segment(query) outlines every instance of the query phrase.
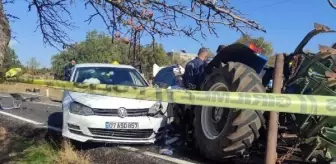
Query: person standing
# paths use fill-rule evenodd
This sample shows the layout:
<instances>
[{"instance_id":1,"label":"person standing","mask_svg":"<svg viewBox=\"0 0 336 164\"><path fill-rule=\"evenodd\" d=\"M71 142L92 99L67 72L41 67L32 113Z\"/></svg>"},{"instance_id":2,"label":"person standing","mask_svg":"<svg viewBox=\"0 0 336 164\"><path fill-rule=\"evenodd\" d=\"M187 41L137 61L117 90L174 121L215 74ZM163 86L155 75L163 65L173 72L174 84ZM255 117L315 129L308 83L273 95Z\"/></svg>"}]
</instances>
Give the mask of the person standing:
<instances>
[{"instance_id":1,"label":"person standing","mask_svg":"<svg viewBox=\"0 0 336 164\"><path fill-rule=\"evenodd\" d=\"M211 53L208 48L200 48L196 58L190 61L186 64L184 73L182 76L183 84L185 89L192 90L198 90L200 89L200 85L203 79L204 74L203 73L205 68L207 64L207 60ZM174 112L169 112L173 114L169 114L168 116L173 115L173 120L171 124L175 127L175 128L181 135L181 139L183 142L184 140L187 145L193 145L193 140L191 139L192 137L189 132L193 127L192 123L193 115L193 111L195 107L196 106L190 105L178 104Z\"/></svg>"},{"instance_id":2,"label":"person standing","mask_svg":"<svg viewBox=\"0 0 336 164\"><path fill-rule=\"evenodd\" d=\"M209 49L205 48L200 48L197 57L187 63L185 68L185 72L183 76L183 80L184 86L188 89L193 89L191 90L199 89L201 83L203 78L202 77L203 71L207 64L207 58L209 57L210 53Z\"/></svg>"},{"instance_id":3,"label":"person standing","mask_svg":"<svg viewBox=\"0 0 336 164\"><path fill-rule=\"evenodd\" d=\"M73 67L75 66L76 62L76 60L74 59L72 59L68 62L71 62L65 66L64 71L64 80L66 81L70 81L71 76Z\"/></svg>"}]
</instances>

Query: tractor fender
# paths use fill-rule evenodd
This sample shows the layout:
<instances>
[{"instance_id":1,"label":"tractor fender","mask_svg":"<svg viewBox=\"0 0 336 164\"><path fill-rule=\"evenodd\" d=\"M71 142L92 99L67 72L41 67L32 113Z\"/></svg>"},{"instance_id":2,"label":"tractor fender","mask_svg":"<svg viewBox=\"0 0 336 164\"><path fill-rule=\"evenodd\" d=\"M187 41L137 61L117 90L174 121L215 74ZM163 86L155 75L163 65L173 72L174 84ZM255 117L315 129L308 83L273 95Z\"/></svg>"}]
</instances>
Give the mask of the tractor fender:
<instances>
[{"instance_id":1,"label":"tractor fender","mask_svg":"<svg viewBox=\"0 0 336 164\"><path fill-rule=\"evenodd\" d=\"M257 73L261 73L260 72L264 66L265 65L260 64L257 64L257 62L265 59L262 59L251 49L247 46L243 44L238 43L234 43L220 50L216 56L215 56L211 62L209 62L205 69L205 74L209 74L211 73L213 68L217 68L219 67L221 63L236 62L242 63L250 67L256 71Z\"/></svg>"}]
</instances>

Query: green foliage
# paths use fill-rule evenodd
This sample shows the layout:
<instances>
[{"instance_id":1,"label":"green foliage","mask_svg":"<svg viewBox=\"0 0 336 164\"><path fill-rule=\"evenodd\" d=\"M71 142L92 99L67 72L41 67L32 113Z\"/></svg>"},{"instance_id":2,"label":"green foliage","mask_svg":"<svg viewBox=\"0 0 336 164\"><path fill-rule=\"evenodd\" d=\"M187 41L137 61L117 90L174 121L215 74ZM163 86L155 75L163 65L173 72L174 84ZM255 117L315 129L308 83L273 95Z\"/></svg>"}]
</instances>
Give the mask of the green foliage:
<instances>
[{"instance_id":1,"label":"green foliage","mask_svg":"<svg viewBox=\"0 0 336 164\"><path fill-rule=\"evenodd\" d=\"M6 69L9 69L18 67L22 67L22 65L19 59L18 58L17 53L16 55L15 50L9 47L8 47L7 51L7 55L5 55L5 59L4 61Z\"/></svg>"},{"instance_id":2,"label":"green foliage","mask_svg":"<svg viewBox=\"0 0 336 164\"><path fill-rule=\"evenodd\" d=\"M248 44L250 43L254 44L259 48L261 48L264 55L269 56L273 54L273 50L272 43L270 42L264 41L266 40L262 37L260 37L254 38L248 35L242 35L236 42L244 44Z\"/></svg>"},{"instance_id":3,"label":"green foliage","mask_svg":"<svg viewBox=\"0 0 336 164\"><path fill-rule=\"evenodd\" d=\"M42 142L40 143L35 143L35 145L31 145L30 147L26 148L21 158L16 161L16 163L21 164L29 164L36 163L50 164L54 163L56 158L57 158L57 151L53 149L52 145Z\"/></svg>"},{"instance_id":4,"label":"green foliage","mask_svg":"<svg viewBox=\"0 0 336 164\"><path fill-rule=\"evenodd\" d=\"M274 55L270 56L269 56L267 65L271 67L274 67L275 66L275 62L276 56Z\"/></svg>"},{"instance_id":5,"label":"green foliage","mask_svg":"<svg viewBox=\"0 0 336 164\"><path fill-rule=\"evenodd\" d=\"M122 64L133 65L133 48L130 49L130 45L117 40L112 41L111 37L103 33L99 33L96 31L87 32L86 39L83 41L75 44L61 52L57 54L52 57L52 69L55 73L58 78L62 77L64 72L64 68L69 62L70 58L75 58L78 63L104 63L106 62L111 63L115 60ZM170 64L167 55L166 55L162 45L155 44L153 50L153 45L149 45L141 46L141 52L137 56L136 61L141 63L143 69L143 73L148 77L150 77L150 72L152 72L152 67L154 63L161 64ZM139 46L136 51L139 52Z\"/></svg>"},{"instance_id":6,"label":"green foliage","mask_svg":"<svg viewBox=\"0 0 336 164\"><path fill-rule=\"evenodd\" d=\"M166 54L166 53L164 50L163 45L159 44L148 44L150 45L146 45L143 47L139 57L143 68L143 71L147 79L152 78L153 74L152 76L153 65L156 64L160 65L160 66L164 65L171 64L171 62Z\"/></svg>"},{"instance_id":7,"label":"green foliage","mask_svg":"<svg viewBox=\"0 0 336 164\"><path fill-rule=\"evenodd\" d=\"M40 68L36 70L37 74L41 75L44 74L50 74L52 72L50 68Z\"/></svg>"}]
</instances>

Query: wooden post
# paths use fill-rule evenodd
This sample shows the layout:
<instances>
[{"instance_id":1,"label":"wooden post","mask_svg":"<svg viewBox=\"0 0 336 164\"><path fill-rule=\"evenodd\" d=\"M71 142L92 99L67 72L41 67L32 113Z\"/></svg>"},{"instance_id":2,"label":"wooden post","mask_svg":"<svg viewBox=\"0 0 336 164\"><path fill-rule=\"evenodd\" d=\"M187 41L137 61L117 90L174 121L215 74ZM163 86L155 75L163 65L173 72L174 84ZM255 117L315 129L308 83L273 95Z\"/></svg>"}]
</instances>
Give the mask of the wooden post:
<instances>
[{"instance_id":1,"label":"wooden post","mask_svg":"<svg viewBox=\"0 0 336 164\"><path fill-rule=\"evenodd\" d=\"M268 129L267 142L266 156L265 160L265 164L275 164L277 159L277 154L276 150L277 144L278 126L278 122L279 116L277 112L270 112L269 119ZM273 93L281 94L281 90L283 86L283 75L284 59L284 55L279 53L276 57L275 66L275 70L273 80Z\"/></svg>"}]
</instances>

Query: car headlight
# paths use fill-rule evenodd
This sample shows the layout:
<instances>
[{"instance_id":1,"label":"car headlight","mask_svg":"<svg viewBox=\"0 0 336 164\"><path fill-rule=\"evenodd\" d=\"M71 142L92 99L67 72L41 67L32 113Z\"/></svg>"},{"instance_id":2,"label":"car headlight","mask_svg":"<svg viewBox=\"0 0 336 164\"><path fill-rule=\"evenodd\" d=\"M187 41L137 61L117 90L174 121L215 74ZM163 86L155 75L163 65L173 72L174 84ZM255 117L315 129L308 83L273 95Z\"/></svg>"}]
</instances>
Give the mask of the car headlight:
<instances>
[{"instance_id":1,"label":"car headlight","mask_svg":"<svg viewBox=\"0 0 336 164\"><path fill-rule=\"evenodd\" d=\"M149 109L149 112L147 113L152 114L156 114L160 112L162 108L162 106L160 102L155 103L153 106L152 105Z\"/></svg>"},{"instance_id":2,"label":"car headlight","mask_svg":"<svg viewBox=\"0 0 336 164\"><path fill-rule=\"evenodd\" d=\"M88 107L83 105L76 102L72 102L70 105L70 112L74 114L83 115L94 115L94 114L91 108Z\"/></svg>"}]
</instances>

